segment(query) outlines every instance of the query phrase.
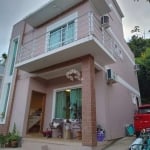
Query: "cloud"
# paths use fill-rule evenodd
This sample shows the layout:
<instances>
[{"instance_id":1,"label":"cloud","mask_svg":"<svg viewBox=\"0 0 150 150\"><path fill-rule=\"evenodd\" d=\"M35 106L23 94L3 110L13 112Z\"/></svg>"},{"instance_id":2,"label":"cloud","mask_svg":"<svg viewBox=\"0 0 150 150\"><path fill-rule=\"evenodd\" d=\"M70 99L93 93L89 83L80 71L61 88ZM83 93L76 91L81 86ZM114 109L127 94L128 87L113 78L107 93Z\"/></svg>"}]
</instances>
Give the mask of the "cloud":
<instances>
[{"instance_id":1,"label":"cloud","mask_svg":"<svg viewBox=\"0 0 150 150\"><path fill-rule=\"evenodd\" d=\"M149 14L150 7L150 3L146 2L146 0L144 1L142 0L138 2L134 2L134 0L117 0L117 1L121 8L124 14L125 18L123 20L123 25L124 29L125 39L130 39L132 35L131 32L131 31L136 25L140 26L141 32L142 35L144 32L144 30L148 37L149 36L147 31L150 29L150 12Z\"/></svg>"},{"instance_id":2,"label":"cloud","mask_svg":"<svg viewBox=\"0 0 150 150\"><path fill-rule=\"evenodd\" d=\"M0 20L1 18L0 25L0 54L4 52L7 52L8 50L11 34L12 29L13 25L17 23L18 21L22 19L30 13L34 11L49 1L49 0L16 0L10 1L12 0L2 0L0 6Z\"/></svg>"}]
</instances>

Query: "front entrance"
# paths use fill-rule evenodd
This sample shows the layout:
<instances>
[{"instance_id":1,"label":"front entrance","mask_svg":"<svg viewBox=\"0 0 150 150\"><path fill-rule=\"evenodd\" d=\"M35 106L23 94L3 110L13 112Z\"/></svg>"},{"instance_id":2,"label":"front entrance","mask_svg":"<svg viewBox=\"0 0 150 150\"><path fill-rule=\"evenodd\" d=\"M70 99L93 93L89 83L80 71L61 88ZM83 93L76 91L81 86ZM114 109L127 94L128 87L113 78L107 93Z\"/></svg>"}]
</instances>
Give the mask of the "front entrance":
<instances>
[{"instance_id":1,"label":"front entrance","mask_svg":"<svg viewBox=\"0 0 150 150\"><path fill-rule=\"evenodd\" d=\"M40 93L41 92L32 91L32 93L30 107L28 119L27 130L27 134L38 133L40 133L43 129L44 116L45 106L45 102L46 94Z\"/></svg>"},{"instance_id":2,"label":"front entrance","mask_svg":"<svg viewBox=\"0 0 150 150\"><path fill-rule=\"evenodd\" d=\"M81 88L77 88L75 89L68 89L61 91L56 92L56 98L55 109L55 113L54 118L69 119L79 119L79 121L82 117L82 110L81 93Z\"/></svg>"}]
</instances>

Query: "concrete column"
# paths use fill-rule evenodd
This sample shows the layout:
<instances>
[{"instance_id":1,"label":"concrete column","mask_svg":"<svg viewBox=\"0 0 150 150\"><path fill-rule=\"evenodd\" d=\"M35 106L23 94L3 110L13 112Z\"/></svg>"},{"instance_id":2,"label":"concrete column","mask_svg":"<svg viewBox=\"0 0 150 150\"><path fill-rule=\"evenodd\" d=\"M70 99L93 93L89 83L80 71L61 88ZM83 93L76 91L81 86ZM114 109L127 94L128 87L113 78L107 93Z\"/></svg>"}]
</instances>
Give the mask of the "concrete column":
<instances>
[{"instance_id":1,"label":"concrete column","mask_svg":"<svg viewBox=\"0 0 150 150\"><path fill-rule=\"evenodd\" d=\"M97 145L96 134L96 108L95 91L95 75L94 58L91 56L89 55L82 58L82 94L82 144L86 146L95 146Z\"/></svg>"}]
</instances>

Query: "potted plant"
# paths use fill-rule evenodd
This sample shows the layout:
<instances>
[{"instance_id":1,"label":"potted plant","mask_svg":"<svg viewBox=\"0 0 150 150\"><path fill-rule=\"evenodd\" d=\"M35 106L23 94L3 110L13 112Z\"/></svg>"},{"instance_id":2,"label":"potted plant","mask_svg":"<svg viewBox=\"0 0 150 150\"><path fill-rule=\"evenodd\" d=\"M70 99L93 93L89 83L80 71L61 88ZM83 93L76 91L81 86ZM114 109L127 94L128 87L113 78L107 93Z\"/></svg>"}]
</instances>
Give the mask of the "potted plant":
<instances>
[{"instance_id":1,"label":"potted plant","mask_svg":"<svg viewBox=\"0 0 150 150\"><path fill-rule=\"evenodd\" d=\"M20 136L16 134L11 134L9 138L9 140L12 148L13 147L18 147Z\"/></svg>"},{"instance_id":2,"label":"potted plant","mask_svg":"<svg viewBox=\"0 0 150 150\"><path fill-rule=\"evenodd\" d=\"M8 133L5 137L5 147L11 147L11 144L9 139L10 135L10 133Z\"/></svg>"},{"instance_id":3,"label":"potted plant","mask_svg":"<svg viewBox=\"0 0 150 150\"><path fill-rule=\"evenodd\" d=\"M0 134L0 148L6 147L5 146L5 136L2 134Z\"/></svg>"},{"instance_id":4,"label":"potted plant","mask_svg":"<svg viewBox=\"0 0 150 150\"><path fill-rule=\"evenodd\" d=\"M10 132L7 136L7 143L11 145L11 147L18 147L19 146L19 142L21 138L16 130L16 125L14 122L14 126L12 132Z\"/></svg>"},{"instance_id":5,"label":"potted plant","mask_svg":"<svg viewBox=\"0 0 150 150\"><path fill-rule=\"evenodd\" d=\"M82 123L81 125L82 119L82 106L78 105L80 104L74 103L72 106L71 111L73 115L73 119L76 119L76 123L77 127L75 127L79 129L76 131L76 138L80 140L82 139Z\"/></svg>"}]
</instances>

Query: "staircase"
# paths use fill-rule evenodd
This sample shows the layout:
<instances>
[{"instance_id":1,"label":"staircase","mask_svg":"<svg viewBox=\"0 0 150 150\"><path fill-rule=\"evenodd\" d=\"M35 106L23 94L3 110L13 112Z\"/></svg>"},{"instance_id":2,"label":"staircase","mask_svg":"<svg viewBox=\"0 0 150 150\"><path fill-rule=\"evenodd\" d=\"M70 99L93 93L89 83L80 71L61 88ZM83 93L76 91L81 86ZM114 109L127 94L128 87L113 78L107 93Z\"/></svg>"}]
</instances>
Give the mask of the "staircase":
<instances>
[{"instance_id":1,"label":"staircase","mask_svg":"<svg viewBox=\"0 0 150 150\"><path fill-rule=\"evenodd\" d=\"M29 117L28 126L28 130L29 130L38 123L39 123L41 116L31 116Z\"/></svg>"}]
</instances>

